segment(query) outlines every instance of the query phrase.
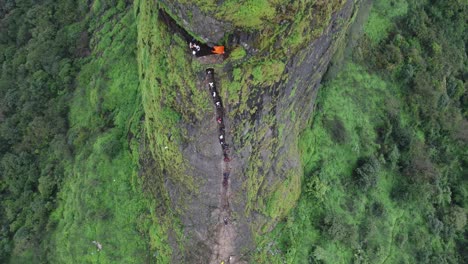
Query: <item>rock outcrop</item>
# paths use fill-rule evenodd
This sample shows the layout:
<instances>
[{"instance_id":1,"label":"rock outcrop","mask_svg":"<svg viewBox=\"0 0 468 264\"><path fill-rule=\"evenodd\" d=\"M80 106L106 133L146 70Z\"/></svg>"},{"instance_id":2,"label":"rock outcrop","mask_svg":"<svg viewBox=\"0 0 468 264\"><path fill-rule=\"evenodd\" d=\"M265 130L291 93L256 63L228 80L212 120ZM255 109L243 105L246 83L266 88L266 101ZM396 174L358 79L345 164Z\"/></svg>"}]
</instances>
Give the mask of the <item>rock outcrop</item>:
<instances>
[{"instance_id":1,"label":"rock outcrop","mask_svg":"<svg viewBox=\"0 0 468 264\"><path fill-rule=\"evenodd\" d=\"M191 2L162 0L161 8L173 16L176 21L189 32L207 43L218 43L222 38L233 56L220 65L213 65L219 76L217 83L226 109L226 141L231 142L230 185L230 204L233 218L230 223L233 227L225 237L232 240L233 252L232 261L237 263L248 262L255 248L254 240L274 228L288 213L300 195L302 171L297 145L299 132L305 127L313 111L315 98L321 79L338 44L345 34L360 1L339 0L321 4L286 4L276 7L275 23L266 23L263 28L255 27L245 30L233 21L225 21ZM164 187L167 191L171 206L175 208L182 221L184 240L172 239L173 263L206 263L213 259L214 249L218 246L220 215L219 201L222 187L223 154L217 139L217 125L211 108L199 108L190 113L182 113L182 121L177 124L183 135L178 147L185 163L184 174L195 183L195 191L180 186L179 181L172 178L175 173L172 169L161 169ZM159 89L158 96L147 93L143 101L154 103L158 101L171 106L168 99L164 99L165 85L164 78L156 76L154 87L143 82L143 89ZM209 99L210 95L203 84L204 68L193 67L193 76L184 76L184 81L198 87L199 93ZM147 105L147 135L166 133L153 128L151 118L158 118ZM153 155L164 164L164 153L158 145L175 143L154 140ZM178 105L190 107L194 99L175 99L172 107L177 109ZM143 40L149 49L156 50L157 43L145 36L146 32L140 31ZM174 61L175 55L167 54L157 60ZM185 93L185 87L171 85L179 90L179 96ZM149 72L141 68L143 79L148 78ZM169 30L159 27L160 34L171 35L160 31ZM190 60L188 51L186 60Z\"/></svg>"}]
</instances>

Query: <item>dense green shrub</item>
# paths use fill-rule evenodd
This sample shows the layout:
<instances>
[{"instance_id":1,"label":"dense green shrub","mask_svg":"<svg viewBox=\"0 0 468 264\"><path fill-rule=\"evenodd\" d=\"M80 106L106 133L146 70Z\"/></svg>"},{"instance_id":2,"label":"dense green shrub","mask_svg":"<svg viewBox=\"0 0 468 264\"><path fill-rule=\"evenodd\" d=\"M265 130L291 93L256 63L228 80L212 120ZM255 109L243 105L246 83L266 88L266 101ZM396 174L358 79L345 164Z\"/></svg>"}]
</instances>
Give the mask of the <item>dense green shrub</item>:
<instances>
[{"instance_id":1,"label":"dense green shrub","mask_svg":"<svg viewBox=\"0 0 468 264\"><path fill-rule=\"evenodd\" d=\"M366 191L371 188L375 187L377 184L379 173L380 168L380 164L378 160L374 157L365 158L358 160L356 169L353 171L354 177L354 181L358 187Z\"/></svg>"},{"instance_id":2,"label":"dense green shrub","mask_svg":"<svg viewBox=\"0 0 468 264\"><path fill-rule=\"evenodd\" d=\"M325 119L323 124L334 141L341 144L345 143L347 139L347 133L346 129L342 120L341 120L336 116L332 119Z\"/></svg>"},{"instance_id":3,"label":"dense green shrub","mask_svg":"<svg viewBox=\"0 0 468 264\"><path fill-rule=\"evenodd\" d=\"M358 238L358 233L356 227L346 222L346 220L341 216L334 213L328 213L323 219L321 225L323 231L326 235L331 241L338 241L346 244L350 246L355 246L357 242Z\"/></svg>"}]
</instances>

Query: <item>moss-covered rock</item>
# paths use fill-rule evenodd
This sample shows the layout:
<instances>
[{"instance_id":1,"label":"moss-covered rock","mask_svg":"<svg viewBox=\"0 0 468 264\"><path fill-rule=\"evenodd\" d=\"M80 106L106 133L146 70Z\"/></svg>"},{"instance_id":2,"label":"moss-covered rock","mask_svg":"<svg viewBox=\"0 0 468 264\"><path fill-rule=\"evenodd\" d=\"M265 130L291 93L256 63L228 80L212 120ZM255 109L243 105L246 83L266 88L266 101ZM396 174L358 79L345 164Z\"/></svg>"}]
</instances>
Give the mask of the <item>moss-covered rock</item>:
<instances>
[{"instance_id":1,"label":"moss-covered rock","mask_svg":"<svg viewBox=\"0 0 468 264\"><path fill-rule=\"evenodd\" d=\"M215 111L208 104L209 95L203 84L205 68L192 58L181 37L174 34L156 17L161 7L197 39L213 42L223 41L228 52L233 49L232 55L220 65L212 65L215 69L217 86L224 101L226 113L226 136L232 152L230 191L230 203L236 234L233 243L237 255L247 253L254 249L257 237L270 230L287 215L300 195L302 171L297 146L299 131L304 128L313 109L318 86L338 43L352 19L352 14L360 1L343 0L315 3L280 1L247 1L242 4L235 1L223 1L221 5L208 1L161 1L160 5L143 1L138 4L140 77L146 117L146 129L153 155L160 166L159 173L167 179L164 187L184 226L185 241L180 240L172 245L176 248L173 263L209 257L217 242L214 238L219 205L218 201L222 178L221 167L222 153L216 139L217 127L214 121ZM228 7L235 11L229 16L222 16Z\"/></svg>"}]
</instances>

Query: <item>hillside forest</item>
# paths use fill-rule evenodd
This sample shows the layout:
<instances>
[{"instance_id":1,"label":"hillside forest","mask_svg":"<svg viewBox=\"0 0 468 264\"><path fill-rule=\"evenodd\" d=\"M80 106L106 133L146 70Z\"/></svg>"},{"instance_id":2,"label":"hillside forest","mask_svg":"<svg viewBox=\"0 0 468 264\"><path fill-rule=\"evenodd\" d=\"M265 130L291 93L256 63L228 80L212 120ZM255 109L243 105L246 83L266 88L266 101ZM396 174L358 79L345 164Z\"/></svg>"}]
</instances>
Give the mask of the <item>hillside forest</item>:
<instances>
[{"instance_id":1,"label":"hillside forest","mask_svg":"<svg viewBox=\"0 0 468 264\"><path fill-rule=\"evenodd\" d=\"M362 16L357 17L337 51L321 84L314 111L298 142L304 174L301 180L301 192L294 209L269 232L255 238L256 247L248 252L253 263L468 263L467 239L468 176L468 83L467 37L468 2L464 0L376 0L362 5ZM0 0L0 263L170 263L173 252L169 242L168 229L178 238L183 237L183 226L171 210L161 213L161 190L156 188L149 167L145 117L150 116L143 107L141 85L141 59L137 54L146 48L138 39L138 28L156 21L139 19L138 9L145 1L107 0L39 0ZM180 121L180 114L168 110L168 130ZM101 241L105 250L97 251L93 241ZM164 69L172 74L184 69Z\"/></svg>"}]
</instances>

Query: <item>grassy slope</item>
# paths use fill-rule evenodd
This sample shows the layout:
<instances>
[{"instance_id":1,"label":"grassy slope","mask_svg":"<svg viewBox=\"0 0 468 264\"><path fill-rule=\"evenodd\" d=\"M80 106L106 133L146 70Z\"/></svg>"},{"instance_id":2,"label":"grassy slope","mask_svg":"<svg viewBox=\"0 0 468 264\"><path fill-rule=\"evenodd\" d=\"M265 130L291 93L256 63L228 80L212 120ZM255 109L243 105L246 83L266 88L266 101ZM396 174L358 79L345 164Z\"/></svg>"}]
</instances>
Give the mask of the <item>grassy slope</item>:
<instances>
[{"instance_id":1,"label":"grassy slope","mask_svg":"<svg viewBox=\"0 0 468 264\"><path fill-rule=\"evenodd\" d=\"M358 66L354 64L348 64L340 75L328 85L323 86L317 102L320 106L320 113L315 117L313 127L304 131L298 144L301 150L306 178L304 184L303 193L293 214L271 234L271 238L281 242L277 244L261 245L261 249L266 253L260 257L262 262L271 261L291 263L306 263L312 244L319 244L326 259L331 263L347 262L352 254L346 247L340 247L339 243L321 240L320 231L317 227L319 221L325 212L334 212L337 218L343 217L350 225L357 225L365 215L365 205L371 200L376 200L388 202L388 182L392 178L390 174L382 173L382 180L369 198L364 195L358 196L359 200L355 200L353 204L356 208L353 216L346 215L346 209L342 208L351 195L346 192L342 177L349 177L359 156L367 155L375 150L376 146L372 143L375 138L374 127L378 124L381 113L375 111L384 100L382 94L390 95L393 88L375 76L370 75ZM336 121L343 124L347 132L345 144L341 145L336 144L324 124ZM282 257L279 250L288 247L288 252ZM381 232L375 239L384 239L386 232ZM381 225L385 225L388 220L382 220ZM341 254L335 254L338 249Z\"/></svg>"},{"instance_id":2,"label":"grassy slope","mask_svg":"<svg viewBox=\"0 0 468 264\"><path fill-rule=\"evenodd\" d=\"M375 243L384 247L387 243L390 231L387 227L401 214L399 210L389 199L389 193L393 175L386 171L379 172L379 180L376 186L369 192L349 193L350 179L358 157L371 155L376 149L375 141L376 137L375 132L384 113L380 106L385 103L385 98L392 97L396 90L375 76L369 75L362 69L353 64L348 64L339 77L323 88L321 96L318 102L323 105L323 110L315 117L313 128L305 131L301 139L300 145L303 152L303 162L305 166L306 175L304 195L296 212L300 220L309 218L316 228L309 226L317 236L315 241L300 234L292 232L291 236L299 235L300 240L294 239L297 250L294 255L294 259L303 259L308 256L311 242L316 245L315 251L316 259L323 260L328 263L341 263L348 262L356 252L351 252L349 248L352 243L357 243L356 237L345 237L355 233L343 234L333 233L344 231L338 229L339 225L345 226L340 228L356 228L369 217L366 209L376 201L383 203L387 211L387 217L375 220L376 229L371 237ZM339 120L343 122L347 136L346 143L340 145L335 143L327 127L328 119ZM317 230L318 224L324 214L331 214L337 222L331 223L339 230L324 234ZM385 247L368 261L379 263L385 255ZM336 241L334 237L326 237L336 235L344 241ZM309 240L309 243L300 243L301 239ZM324 236L329 239L318 240ZM306 225L311 223L301 223Z\"/></svg>"},{"instance_id":3,"label":"grassy slope","mask_svg":"<svg viewBox=\"0 0 468 264\"><path fill-rule=\"evenodd\" d=\"M135 58L136 26L133 11L111 8L104 13L98 21L91 22L91 28L96 30L92 41L95 45L92 54L82 68L78 78L78 87L71 102L69 134L75 148L75 159L66 169L67 178L59 195L60 200L58 208L51 217L58 227L52 236L50 262L58 263L142 263L156 256L161 261L168 250L166 245L159 245L163 239L153 214L154 202L147 198L142 192L138 177L138 146L136 140L128 140L127 133L139 134L139 122L142 110L140 95L137 62ZM103 246L103 251L97 252L93 240L99 241Z\"/></svg>"},{"instance_id":4,"label":"grassy slope","mask_svg":"<svg viewBox=\"0 0 468 264\"><path fill-rule=\"evenodd\" d=\"M336 78L323 86L319 94L317 112L310 127L304 131L299 142L304 166L304 179L302 193L297 206L284 222L275 229L260 247L259 261L267 263L416 263L432 255L432 260L454 254L455 248L454 240L447 238L441 230L452 228L447 223L427 221L435 210L430 202L413 198L408 200L395 199L395 193L392 193L405 176L401 174L396 163L399 155L397 150L392 152L393 157L377 156L378 169L374 170L375 183L370 187L356 186L355 180L357 163L360 158L374 156L378 153L379 145L377 131L388 122L389 112L396 116L400 129L407 131L415 141L424 140L424 133L416 127L410 127L410 123L419 122L405 109L400 85L383 80L357 64L348 61ZM397 8L390 10L387 1L377 1L365 27L365 32L373 45L377 45L393 25L392 19L405 14L407 7L406 1L396 1ZM460 223L466 223L466 215L460 214ZM447 199L442 204L451 199L441 192L440 199ZM279 241L273 243L267 241Z\"/></svg>"},{"instance_id":5,"label":"grassy slope","mask_svg":"<svg viewBox=\"0 0 468 264\"><path fill-rule=\"evenodd\" d=\"M279 0L275 1L263 0L249 0L241 2L234 0L224 1L219 5L217 1L211 0L200 0L194 1L180 0L179 2L186 4L195 4L202 10L207 13L210 13L221 19L232 22L236 26L254 29L262 28L265 21L270 21L274 20L276 13L275 8L277 4L287 2Z\"/></svg>"},{"instance_id":6,"label":"grassy slope","mask_svg":"<svg viewBox=\"0 0 468 264\"><path fill-rule=\"evenodd\" d=\"M400 204L391 198L392 188L401 176L394 170L386 168L378 172L376 185L368 190L353 187L352 178L358 157L371 155L377 150L375 130L381 125L381 117L385 112L381 105L400 100L396 88L354 64L347 64L338 77L323 87L317 104L323 107L315 117L312 127L305 130L299 143L302 153L305 175L303 193L294 212L269 236L280 243L260 246L265 253L263 261L294 263L315 263L319 261L326 263L348 263L352 261L367 263L417 263L415 253L420 245L411 245L417 241L411 235L429 239L436 252L451 252L451 245L445 245L440 237L431 235L426 228L426 220L421 216L418 203ZM328 127L329 119L342 121L346 131L346 142L338 145ZM378 206L384 209L382 213L374 212L372 208ZM367 249L362 248L362 240L366 240Z\"/></svg>"}]
</instances>

